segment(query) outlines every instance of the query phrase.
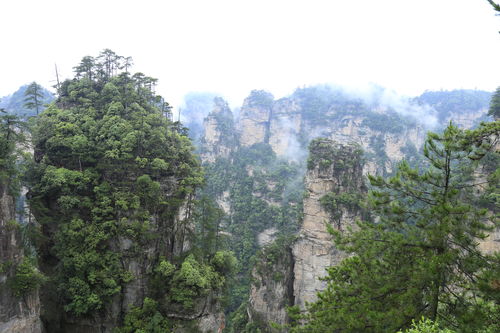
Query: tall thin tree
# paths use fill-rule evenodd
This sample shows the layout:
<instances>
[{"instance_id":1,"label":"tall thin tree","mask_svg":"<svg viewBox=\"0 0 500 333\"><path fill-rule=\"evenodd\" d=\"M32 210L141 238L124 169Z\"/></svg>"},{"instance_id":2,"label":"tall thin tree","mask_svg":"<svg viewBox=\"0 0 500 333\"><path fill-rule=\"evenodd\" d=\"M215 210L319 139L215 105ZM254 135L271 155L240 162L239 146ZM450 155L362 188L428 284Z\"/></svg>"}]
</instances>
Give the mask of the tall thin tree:
<instances>
[{"instance_id":1,"label":"tall thin tree","mask_svg":"<svg viewBox=\"0 0 500 333\"><path fill-rule=\"evenodd\" d=\"M43 105L43 96L42 87L38 84L36 82L32 82L27 88L24 94L25 98L24 99L24 107L36 111L36 115L38 115Z\"/></svg>"}]
</instances>

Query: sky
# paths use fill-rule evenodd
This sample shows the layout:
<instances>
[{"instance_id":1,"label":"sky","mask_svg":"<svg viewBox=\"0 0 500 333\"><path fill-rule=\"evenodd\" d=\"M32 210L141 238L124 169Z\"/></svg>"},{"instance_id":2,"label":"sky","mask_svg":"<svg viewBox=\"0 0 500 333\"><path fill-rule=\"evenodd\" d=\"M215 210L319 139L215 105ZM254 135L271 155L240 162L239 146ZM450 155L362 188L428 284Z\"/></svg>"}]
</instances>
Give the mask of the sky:
<instances>
[{"instance_id":1,"label":"sky","mask_svg":"<svg viewBox=\"0 0 500 333\"><path fill-rule=\"evenodd\" d=\"M266 89L278 97L290 94L298 87L322 83L332 83L354 87L374 83L408 96L417 96L426 90L477 89L492 91L500 84L500 20L486 0L305 0L301 1L287 0L135 0L1 0L0 5L0 96L8 95L24 84L35 81L47 87L55 84L55 63L62 79L72 77L72 68L86 55L97 56L101 50L108 48L123 56L131 56L134 60L134 70L159 79L158 92L175 107L181 105L185 94L194 91L214 92L226 98L232 106L240 105L252 89Z\"/></svg>"}]
</instances>

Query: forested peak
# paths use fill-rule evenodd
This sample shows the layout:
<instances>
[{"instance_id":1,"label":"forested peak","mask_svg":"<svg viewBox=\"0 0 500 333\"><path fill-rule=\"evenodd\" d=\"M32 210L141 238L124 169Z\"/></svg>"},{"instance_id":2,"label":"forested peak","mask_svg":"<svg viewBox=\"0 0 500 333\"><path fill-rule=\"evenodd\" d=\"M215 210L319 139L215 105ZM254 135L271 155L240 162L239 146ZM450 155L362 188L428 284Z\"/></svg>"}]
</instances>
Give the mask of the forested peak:
<instances>
[{"instance_id":1,"label":"forested peak","mask_svg":"<svg viewBox=\"0 0 500 333\"><path fill-rule=\"evenodd\" d=\"M427 91L413 100L420 105L426 104L433 107L438 113L440 118L443 119L450 115L450 113L461 113L482 110L488 108L492 94L489 92L480 90L464 89L457 89L459 90L443 91Z\"/></svg>"},{"instance_id":2,"label":"forested peak","mask_svg":"<svg viewBox=\"0 0 500 333\"><path fill-rule=\"evenodd\" d=\"M345 100L349 97L339 88L336 88L332 86L325 84L318 84L320 85L307 86L301 87L296 89L291 96L299 99L309 99L313 98L322 100L326 102L330 102L335 99L340 100Z\"/></svg>"},{"instance_id":3,"label":"forested peak","mask_svg":"<svg viewBox=\"0 0 500 333\"><path fill-rule=\"evenodd\" d=\"M106 104L112 102L115 109L127 108L136 102L150 111L154 107L160 109L166 117L171 118L171 106L160 96L155 91L158 80L139 72L132 75L129 71L132 65L132 58L120 56L108 49L104 49L97 57L85 56L78 65L74 67L75 78L66 80L57 86L59 97L57 101L59 106L66 107L92 107L99 110Z\"/></svg>"},{"instance_id":4,"label":"forested peak","mask_svg":"<svg viewBox=\"0 0 500 333\"><path fill-rule=\"evenodd\" d=\"M50 257L51 266L57 266L57 272L47 272L53 279L47 288L62 291L57 312L64 312L77 317L97 314L112 305L117 294L126 292L129 282L135 278L123 263L134 257L148 267L159 265L161 255L171 260L186 248L183 244L187 230L180 235L171 231L178 227L181 207L190 204L195 191L203 182L203 174L192 145L180 123L171 121L168 104L153 91L156 80L141 73L130 75L124 59L106 49L97 58L85 57L77 68L75 78L65 81L59 88L60 95L57 101L37 117L33 129L33 144L35 148L35 164L30 175L30 204L34 215L44 226L41 231L44 240L37 249L44 259ZM144 257L138 250L148 246L153 256ZM127 246L117 249L122 239L126 239ZM109 316L116 322L121 315L115 313Z\"/></svg>"},{"instance_id":5,"label":"forested peak","mask_svg":"<svg viewBox=\"0 0 500 333\"><path fill-rule=\"evenodd\" d=\"M363 156L363 151L359 145L353 142L351 143L343 144L327 138L315 138L309 145L309 156L307 164L309 170L318 167L321 169L334 164L334 169L352 169L354 163L362 164Z\"/></svg>"},{"instance_id":6,"label":"forested peak","mask_svg":"<svg viewBox=\"0 0 500 333\"><path fill-rule=\"evenodd\" d=\"M213 100L213 104L214 104L212 112L215 113L219 113L227 115L232 113L229 106L227 102L221 97L215 97Z\"/></svg>"},{"instance_id":7,"label":"forested peak","mask_svg":"<svg viewBox=\"0 0 500 333\"><path fill-rule=\"evenodd\" d=\"M133 61L131 57L126 57L118 55L113 51L109 49L104 49L97 57L87 56L83 57L79 64L73 68L77 78L85 77L91 80L106 80L123 72L128 73L129 68L133 65Z\"/></svg>"},{"instance_id":8,"label":"forested peak","mask_svg":"<svg viewBox=\"0 0 500 333\"><path fill-rule=\"evenodd\" d=\"M250 94L245 100L243 104L243 106L254 107L271 107L274 101L274 97L271 93L264 90L252 90Z\"/></svg>"},{"instance_id":9,"label":"forested peak","mask_svg":"<svg viewBox=\"0 0 500 333\"><path fill-rule=\"evenodd\" d=\"M312 114L323 114L333 107L340 108L345 108L347 105L356 107L356 109L364 109L366 108L363 102L360 98L349 96L342 88L326 85L317 85L299 88L297 88L291 97L297 99L304 110Z\"/></svg>"}]
</instances>

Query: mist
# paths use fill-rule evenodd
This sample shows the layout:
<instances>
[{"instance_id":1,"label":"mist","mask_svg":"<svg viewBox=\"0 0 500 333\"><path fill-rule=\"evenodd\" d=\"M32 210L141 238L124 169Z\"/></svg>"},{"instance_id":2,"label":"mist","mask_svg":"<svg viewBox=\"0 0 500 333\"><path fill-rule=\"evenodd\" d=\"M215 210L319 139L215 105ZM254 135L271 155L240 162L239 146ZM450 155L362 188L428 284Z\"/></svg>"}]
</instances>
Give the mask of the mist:
<instances>
[{"instance_id":1,"label":"mist","mask_svg":"<svg viewBox=\"0 0 500 333\"><path fill-rule=\"evenodd\" d=\"M332 86L341 90L353 98L360 98L364 103L380 112L388 112L393 111L404 117L410 117L425 128L429 130L435 129L438 125L438 112L432 106L426 105L419 105L413 100L418 96L410 97L400 94L394 90L386 88L374 83L367 83L369 84L354 86Z\"/></svg>"},{"instance_id":2,"label":"mist","mask_svg":"<svg viewBox=\"0 0 500 333\"><path fill-rule=\"evenodd\" d=\"M190 129L190 137L197 143L199 136L203 134L203 119L212 111L214 104L214 98L218 96L216 93L210 92L191 92L184 96L182 105L179 107L178 114L180 114L180 120L184 125ZM174 119L177 119L178 115L177 116L174 111Z\"/></svg>"}]
</instances>

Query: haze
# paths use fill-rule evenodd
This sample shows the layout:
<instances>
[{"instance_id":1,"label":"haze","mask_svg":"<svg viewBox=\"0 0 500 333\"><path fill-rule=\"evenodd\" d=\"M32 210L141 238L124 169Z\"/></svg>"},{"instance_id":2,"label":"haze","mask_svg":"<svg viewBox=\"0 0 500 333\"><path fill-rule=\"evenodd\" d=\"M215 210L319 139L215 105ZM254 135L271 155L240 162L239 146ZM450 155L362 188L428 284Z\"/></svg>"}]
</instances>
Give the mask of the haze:
<instances>
[{"instance_id":1,"label":"haze","mask_svg":"<svg viewBox=\"0 0 500 333\"><path fill-rule=\"evenodd\" d=\"M20 86L34 80L47 87L55 84L54 63L58 66L61 78L72 77L72 69L84 55L97 55L103 48L109 48L121 55L134 57L134 69L160 79L158 92L175 106L180 105L185 94L191 91L212 91L220 94L236 106L253 89L267 89L277 97L290 93L298 86L320 83L333 83L356 86L373 82L406 95L417 95L426 90L474 88L492 91L499 85L500 69L497 65L500 54L500 21L486 0L440 0L320 1L316 0L298 1L234 1L94 1L19 1L3 0L0 6L2 39L0 96L10 94Z\"/></svg>"}]
</instances>

